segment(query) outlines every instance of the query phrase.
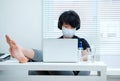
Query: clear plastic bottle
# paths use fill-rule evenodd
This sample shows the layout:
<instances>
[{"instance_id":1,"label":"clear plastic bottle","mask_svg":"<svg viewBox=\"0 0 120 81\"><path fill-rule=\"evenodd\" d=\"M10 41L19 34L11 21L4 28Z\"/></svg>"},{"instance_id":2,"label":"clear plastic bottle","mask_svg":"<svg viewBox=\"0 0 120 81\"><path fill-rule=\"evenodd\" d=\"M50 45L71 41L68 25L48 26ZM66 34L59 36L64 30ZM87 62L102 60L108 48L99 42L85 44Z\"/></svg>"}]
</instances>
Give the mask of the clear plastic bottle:
<instances>
[{"instance_id":1,"label":"clear plastic bottle","mask_svg":"<svg viewBox=\"0 0 120 81\"><path fill-rule=\"evenodd\" d=\"M88 55L87 53L88 62L94 62L94 55L91 48L87 48Z\"/></svg>"},{"instance_id":2,"label":"clear plastic bottle","mask_svg":"<svg viewBox=\"0 0 120 81\"><path fill-rule=\"evenodd\" d=\"M91 57L91 49L89 48L87 48L87 61L90 62L91 62L92 58Z\"/></svg>"},{"instance_id":3,"label":"clear plastic bottle","mask_svg":"<svg viewBox=\"0 0 120 81\"><path fill-rule=\"evenodd\" d=\"M83 60L82 59L82 54L83 48L81 40L78 44L78 49L79 57L79 61Z\"/></svg>"}]
</instances>

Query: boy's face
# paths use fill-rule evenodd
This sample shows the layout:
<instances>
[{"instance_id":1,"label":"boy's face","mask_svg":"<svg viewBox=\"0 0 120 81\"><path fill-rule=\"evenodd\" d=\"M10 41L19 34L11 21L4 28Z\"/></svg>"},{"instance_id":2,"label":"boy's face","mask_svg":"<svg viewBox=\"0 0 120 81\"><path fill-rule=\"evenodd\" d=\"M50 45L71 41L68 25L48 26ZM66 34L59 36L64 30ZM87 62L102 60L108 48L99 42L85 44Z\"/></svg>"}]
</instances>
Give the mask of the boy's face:
<instances>
[{"instance_id":1,"label":"boy's face","mask_svg":"<svg viewBox=\"0 0 120 81\"><path fill-rule=\"evenodd\" d=\"M75 34L76 28L73 27L69 24L63 23L62 27L62 31L64 38L72 38Z\"/></svg>"},{"instance_id":2,"label":"boy's face","mask_svg":"<svg viewBox=\"0 0 120 81\"><path fill-rule=\"evenodd\" d=\"M68 29L74 29L74 27L73 27L69 24L63 23L62 27L64 27Z\"/></svg>"}]
</instances>

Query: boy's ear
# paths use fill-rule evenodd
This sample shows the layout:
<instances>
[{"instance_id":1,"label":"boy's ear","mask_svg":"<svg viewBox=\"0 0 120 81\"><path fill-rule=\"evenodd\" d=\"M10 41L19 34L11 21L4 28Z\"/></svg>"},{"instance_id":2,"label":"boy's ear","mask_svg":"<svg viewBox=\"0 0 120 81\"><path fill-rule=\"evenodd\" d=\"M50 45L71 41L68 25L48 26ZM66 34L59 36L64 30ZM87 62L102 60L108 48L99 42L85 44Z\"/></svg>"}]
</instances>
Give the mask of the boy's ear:
<instances>
[{"instance_id":1,"label":"boy's ear","mask_svg":"<svg viewBox=\"0 0 120 81\"><path fill-rule=\"evenodd\" d=\"M59 20L58 23L58 27L61 31L62 30L62 26Z\"/></svg>"},{"instance_id":2,"label":"boy's ear","mask_svg":"<svg viewBox=\"0 0 120 81\"><path fill-rule=\"evenodd\" d=\"M80 25L79 23L76 27L76 30L80 29Z\"/></svg>"}]
</instances>

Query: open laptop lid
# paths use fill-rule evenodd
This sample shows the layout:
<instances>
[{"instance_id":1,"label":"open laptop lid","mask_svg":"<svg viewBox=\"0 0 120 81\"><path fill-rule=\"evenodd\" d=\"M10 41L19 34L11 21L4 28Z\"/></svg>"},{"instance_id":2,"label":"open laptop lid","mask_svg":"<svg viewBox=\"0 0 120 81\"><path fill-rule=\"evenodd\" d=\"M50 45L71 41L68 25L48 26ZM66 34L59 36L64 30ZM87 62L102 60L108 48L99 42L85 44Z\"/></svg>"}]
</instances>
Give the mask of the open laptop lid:
<instances>
[{"instance_id":1,"label":"open laptop lid","mask_svg":"<svg viewBox=\"0 0 120 81\"><path fill-rule=\"evenodd\" d=\"M76 39L54 39L48 38L50 39L44 39L43 42L43 62L63 62L61 63L68 62L78 62L78 40Z\"/></svg>"}]
</instances>

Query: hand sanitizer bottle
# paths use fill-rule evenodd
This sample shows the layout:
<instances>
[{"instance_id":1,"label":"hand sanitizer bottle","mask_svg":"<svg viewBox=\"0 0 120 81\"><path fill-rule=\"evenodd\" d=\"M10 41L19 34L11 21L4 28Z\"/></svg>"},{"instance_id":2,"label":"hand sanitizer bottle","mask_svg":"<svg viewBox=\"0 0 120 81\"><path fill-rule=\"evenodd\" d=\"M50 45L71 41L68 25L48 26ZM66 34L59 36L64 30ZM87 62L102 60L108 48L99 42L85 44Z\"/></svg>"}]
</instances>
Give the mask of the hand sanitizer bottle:
<instances>
[{"instance_id":1,"label":"hand sanitizer bottle","mask_svg":"<svg viewBox=\"0 0 120 81\"><path fill-rule=\"evenodd\" d=\"M82 54L83 48L82 43L83 42L79 41L78 46L78 52L79 56L78 54L79 60L80 62L82 59Z\"/></svg>"}]
</instances>

